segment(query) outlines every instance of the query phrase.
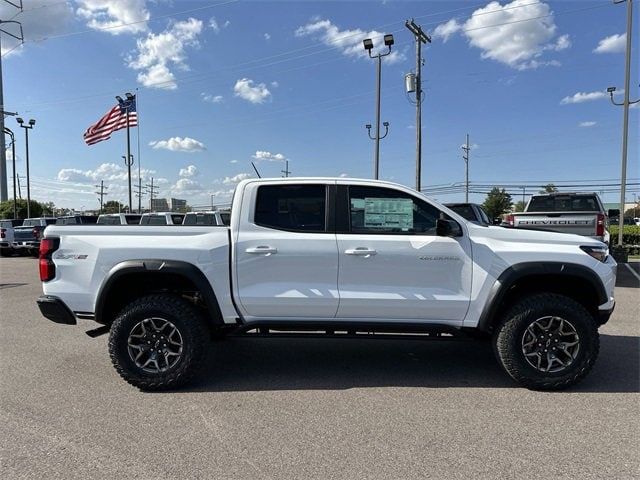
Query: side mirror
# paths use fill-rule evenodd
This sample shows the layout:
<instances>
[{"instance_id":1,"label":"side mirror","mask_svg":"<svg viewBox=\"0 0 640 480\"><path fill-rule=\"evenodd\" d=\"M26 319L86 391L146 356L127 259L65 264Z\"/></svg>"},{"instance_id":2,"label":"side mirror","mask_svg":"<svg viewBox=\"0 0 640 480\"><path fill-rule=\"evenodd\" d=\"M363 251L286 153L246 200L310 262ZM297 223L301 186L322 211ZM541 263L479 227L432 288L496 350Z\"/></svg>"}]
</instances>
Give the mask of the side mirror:
<instances>
[{"instance_id":1,"label":"side mirror","mask_svg":"<svg viewBox=\"0 0 640 480\"><path fill-rule=\"evenodd\" d=\"M620 210L618 209L609 209L607 213L608 218L619 217L620 213Z\"/></svg>"},{"instance_id":2,"label":"side mirror","mask_svg":"<svg viewBox=\"0 0 640 480\"><path fill-rule=\"evenodd\" d=\"M462 232L461 228L458 223L452 220L442 219L437 219L436 224L436 235L438 236L455 237L462 236Z\"/></svg>"}]
</instances>

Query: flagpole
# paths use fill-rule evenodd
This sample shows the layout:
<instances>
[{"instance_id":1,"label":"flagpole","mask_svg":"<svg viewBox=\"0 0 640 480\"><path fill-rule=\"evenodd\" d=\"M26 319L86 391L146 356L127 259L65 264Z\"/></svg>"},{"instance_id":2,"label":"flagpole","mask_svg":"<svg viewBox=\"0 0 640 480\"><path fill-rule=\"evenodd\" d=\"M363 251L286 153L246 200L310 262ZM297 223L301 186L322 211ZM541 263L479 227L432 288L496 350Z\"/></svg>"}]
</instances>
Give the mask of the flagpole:
<instances>
[{"instance_id":1,"label":"flagpole","mask_svg":"<svg viewBox=\"0 0 640 480\"><path fill-rule=\"evenodd\" d=\"M132 208L132 194L131 171L131 166L132 162L131 155L130 134L129 117L129 105L127 105L126 110L126 115L127 149L127 153L126 164L128 168L128 184L129 206L129 213L132 213L133 209Z\"/></svg>"},{"instance_id":2,"label":"flagpole","mask_svg":"<svg viewBox=\"0 0 640 480\"><path fill-rule=\"evenodd\" d=\"M142 213L141 200L142 195L141 172L140 146L140 123L139 100L139 92L136 86L136 102L137 124L137 146L138 168L138 213L140 214Z\"/></svg>"}]
</instances>

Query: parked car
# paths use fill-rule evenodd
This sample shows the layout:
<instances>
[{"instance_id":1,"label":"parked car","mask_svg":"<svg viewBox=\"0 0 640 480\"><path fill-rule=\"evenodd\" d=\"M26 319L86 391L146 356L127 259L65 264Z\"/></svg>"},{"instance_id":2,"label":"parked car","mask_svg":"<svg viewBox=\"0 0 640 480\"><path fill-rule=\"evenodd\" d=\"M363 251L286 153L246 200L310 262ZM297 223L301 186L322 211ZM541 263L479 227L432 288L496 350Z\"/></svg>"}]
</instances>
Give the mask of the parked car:
<instances>
[{"instance_id":1,"label":"parked car","mask_svg":"<svg viewBox=\"0 0 640 480\"><path fill-rule=\"evenodd\" d=\"M206 211L202 212L189 212L185 214L182 225L197 225L201 226L205 225L212 226L221 226L225 224L219 211Z\"/></svg>"},{"instance_id":2,"label":"parked car","mask_svg":"<svg viewBox=\"0 0 640 480\"><path fill-rule=\"evenodd\" d=\"M102 214L98 216L97 223L99 225L136 225L140 224L141 216L140 214L133 214L116 213L112 214Z\"/></svg>"},{"instance_id":3,"label":"parked car","mask_svg":"<svg viewBox=\"0 0 640 480\"><path fill-rule=\"evenodd\" d=\"M22 225L14 228L14 235L13 248L19 252L17 253L27 253L34 256L37 256L41 238L44 230L47 226L55 224L57 218L49 217L40 217L36 218L29 218L24 220Z\"/></svg>"},{"instance_id":4,"label":"parked car","mask_svg":"<svg viewBox=\"0 0 640 480\"><path fill-rule=\"evenodd\" d=\"M22 225L23 221L22 219L8 219L4 220L0 220L0 256L8 256L14 253L14 249L13 245L14 239L14 228Z\"/></svg>"},{"instance_id":5,"label":"parked car","mask_svg":"<svg viewBox=\"0 0 640 480\"><path fill-rule=\"evenodd\" d=\"M181 225L183 221L185 215L177 213L169 212L159 212L155 213L144 213L141 217L140 221L140 225Z\"/></svg>"},{"instance_id":6,"label":"parked car","mask_svg":"<svg viewBox=\"0 0 640 480\"><path fill-rule=\"evenodd\" d=\"M69 216L58 217L56 220L55 225L77 225L92 224L96 224L98 217L94 215L71 215Z\"/></svg>"},{"instance_id":7,"label":"parked car","mask_svg":"<svg viewBox=\"0 0 640 480\"><path fill-rule=\"evenodd\" d=\"M551 193L532 196L523 212L508 214L506 221L509 227L553 231L563 233L570 233L588 236L608 244L610 236L608 231L609 217L597 193Z\"/></svg>"},{"instance_id":8,"label":"parked car","mask_svg":"<svg viewBox=\"0 0 640 480\"><path fill-rule=\"evenodd\" d=\"M70 229L49 226L40 251L40 273L44 294L37 302L43 315L56 323L76 324L77 319L92 319L102 326L88 333L92 336L109 333L109 351L114 366L124 380L146 391L174 387L191 379L202 361L210 336L257 331L264 335L304 331L361 338L383 332L489 336L503 370L523 386L535 389L561 389L577 383L591 370L598 353L598 326L607 322L614 308L615 263L602 242L583 236L476 225L408 187L387 182L338 178L334 179L252 179L239 182L233 197L231 228L189 227L132 227L125 229L103 226Z\"/></svg>"},{"instance_id":9,"label":"parked car","mask_svg":"<svg viewBox=\"0 0 640 480\"><path fill-rule=\"evenodd\" d=\"M472 203L448 203L443 204L467 220L480 225L490 225L492 224L483 208L480 205Z\"/></svg>"}]
</instances>

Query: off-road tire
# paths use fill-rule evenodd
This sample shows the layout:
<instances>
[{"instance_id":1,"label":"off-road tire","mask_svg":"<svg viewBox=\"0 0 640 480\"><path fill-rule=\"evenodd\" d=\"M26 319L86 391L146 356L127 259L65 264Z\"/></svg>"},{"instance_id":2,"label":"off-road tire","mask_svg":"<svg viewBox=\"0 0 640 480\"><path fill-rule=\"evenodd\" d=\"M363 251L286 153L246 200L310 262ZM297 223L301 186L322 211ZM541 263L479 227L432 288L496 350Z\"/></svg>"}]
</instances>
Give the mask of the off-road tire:
<instances>
[{"instance_id":1,"label":"off-road tire","mask_svg":"<svg viewBox=\"0 0 640 480\"><path fill-rule=\"evenodd\" d=\"M145 391L165 390L179 387L190 381L196 373L203 361L209 336L202 316L195 306L178 295L168 294L152 294L133 301L124 308L111 325L109 343L109 352L113 365L121 377L133 386ZM128 345L129 334L136 324L149 317L161 318L169 321L178 329L183 342L182 355L178 363L166 371L150 373L137 366L129 354Z\"/></svg>"},{"instance_id":2,"label":"off-road tire","mask_svg":"<svg viewBox=\"0 0 640 480\"><path fill-rule=\"evenodd\" d=\"M570 298L559 294L541 293L523 298L510 308L495 331L493 339L494 351L499 362L508 374L521 385L532 390L561 390L576 384L586 376L594 365L599 352L599 336L596 323L593 317L581 304ZM563 370L558 372L542 372L528 363L523 352L523 336L527 328L538 319L546 316L556 316L569 321L579 336L579 349L573 362Z\"/></svg>"}]
</instances>

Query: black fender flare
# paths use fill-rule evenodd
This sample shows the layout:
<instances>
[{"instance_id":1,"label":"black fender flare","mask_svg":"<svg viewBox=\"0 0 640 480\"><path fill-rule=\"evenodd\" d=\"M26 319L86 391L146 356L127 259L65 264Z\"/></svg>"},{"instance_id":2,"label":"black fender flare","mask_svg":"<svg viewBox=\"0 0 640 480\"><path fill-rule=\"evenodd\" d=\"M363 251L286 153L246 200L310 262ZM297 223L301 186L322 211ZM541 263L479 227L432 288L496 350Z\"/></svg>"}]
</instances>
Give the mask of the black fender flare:
<instances>
[{"instance_id":1,"label":"black fender flare","mask_svg":"<svg viewBox=\"0 0 640 480\"><path fill-rule=\"evenodd\" d=\"M218 301L210 283L202 271L196 266L188 262L172 260L152 259L141 259L124 261L113 266L106 276L97 294L95 308L95 321L99 323L105 323L103 316L110 290L121 278L131 274L143 273L152 275L158 273L179 275L191 281L201 293L209 311L213 314L213 318L207 320L222 323L222 315Z\"/></svg>"},{"instance_id":2,"label":"black fender flare","mask_svg":"<svg viewBox=\"0 0 640 480\"><path fill-rule=\"evenodd\" d=\"M572 277L578 277L588 282L594 289L597 295L598 305L608 302L608 295L600 277L591 269L579 264L560 262L523 262L511 266L501 273L492 286L479 319L477 329L486 332L491 332L492 323L497 312L508 291L517 281L526 277L545 275Z\"/></svg>"}]
</instances>

